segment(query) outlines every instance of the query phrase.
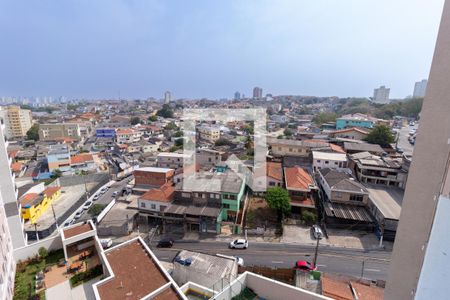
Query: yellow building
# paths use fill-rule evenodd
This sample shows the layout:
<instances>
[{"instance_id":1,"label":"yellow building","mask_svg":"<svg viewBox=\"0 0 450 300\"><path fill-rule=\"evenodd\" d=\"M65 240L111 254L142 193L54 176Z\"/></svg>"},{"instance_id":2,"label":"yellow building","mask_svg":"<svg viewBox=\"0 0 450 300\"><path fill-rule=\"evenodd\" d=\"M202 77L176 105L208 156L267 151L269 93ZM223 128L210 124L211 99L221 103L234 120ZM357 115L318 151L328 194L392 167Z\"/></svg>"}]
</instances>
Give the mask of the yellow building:
<instances>
[{"instance_id":1,"label":"yellow building","mask_svg":"<svg viewBox=\"0 0 450 300\"><path fill-rule=\"evenodd\" d=\"M0 119L2 119L5 125L5 132L6 138L21 138L25 136L27 131L31 128L32 124L32 117L31 110L23 109L18 106L10 106L6 107L0 107Z\"/></svg>"},{"instance_id":2,"label":"yellow building","mask_svg":"<svg viewBox=\"0 0 450 300\"><path fill-rule=\"evenodd\" d=\"M29 220L32 224L36 223L37 219L49 208L52 203L60 197L61 193L60 187L50 187L40 194L36 193L30 193L25 195L20 199L22 218L25 220Z\"/></svg>"}]
</instances>

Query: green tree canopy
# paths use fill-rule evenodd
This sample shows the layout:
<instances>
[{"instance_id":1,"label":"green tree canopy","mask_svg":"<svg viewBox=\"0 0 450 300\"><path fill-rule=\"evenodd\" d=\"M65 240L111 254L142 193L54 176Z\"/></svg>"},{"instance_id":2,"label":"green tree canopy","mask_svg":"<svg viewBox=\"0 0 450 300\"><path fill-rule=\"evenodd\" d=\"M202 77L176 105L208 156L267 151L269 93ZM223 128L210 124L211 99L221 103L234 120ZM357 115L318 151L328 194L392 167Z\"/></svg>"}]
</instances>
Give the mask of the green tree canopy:
<instances>
[{"instance_id":1,"label":"green tree canopy","mask_svg":"<svg viewBox=\"0 0 450 300\"><path fill-rule=\"evenodd\" d=\"M148 121L154 122L158 120L156 119L158 119L156 115L152 115L148 117Z\"/></svg>"},{"instance_id":2,"label":"green tree canopy","mask_svg":"<svg viewBox=\"0 0 450 300\"><path fill-rule=\"evenodd\" d=\"M215 141L215 146L219 146L230 145L232 144L232 142L225 138L219 138L219 139Z\"/></svg>"},{"instance_id":3,"label":"green tree canopy","mask_svg":"<svg viewBox=\"0 0 450 300\"><path fill-rule=\"evenodd\" d=\"M290 202L290 198L287 190L284 189L280 187L272 187L267 190L265 199L266 199L268 206L272 209L277 210L279 223L280 222L282 221L283 215L289 212L291 208Z\"/></svg>"},{"instance_id":4,"label":"green tree canopy","mask_svg":"<svg viewBox=\"0 0 450 300\"><path fill-rule=\"evenodd\" d=\"M173 112L171 108L168 104L164 104L162 108L161 109L157 111L157 115L166 118L173 118Z\"/></svg>"},{"instance_id":5,"label":"green tree canopy","mask_svg":"<svg viewBox=\"0 0 450 300\"><path fill-rule=\"evenodd\" d=\"M333 112L323 112L314 116L312 120L315 124L319 126L325 123L331 122L335 122L337 117L337 114Z\"/></svg>"},{"instance_id":6,"label":"green tree canopy","mask_svg":"<svg viewBox=\"0 0 450 300\"><path fill-rule=\"evenodd\" d=\"M171 122L165 126L165 129L170 130L174 130L178 129L178 128L174 122Z\"/></svg>"},{"instance_id":7,"label":"green tree canopy","mask_svg":"<svg viewBox=\"0 0 450 300\"><path fill-rule=\"evenodd\" d=\"M131 125L135 125L140 123L141 122L140 118L135 116L136 117L132 117L130 121L131 123Z\"/></svg>"},{"instance_id":8,"label":"green tree canopy","mask_svg":"<svg viewBox=\"0 0 450 300\"><path fill-rule=\"evenodd\" d=\"M27 139L37 141L39 140L39 124L35 124L26 132Z\"/></svg>"},{"instance_id":9,"label":"green tree canopy","mask_svg":"<svg viewBox=\"0 0 450 300\"><path fill-rule=\"evenodd\" d=\"M369 143L373 144L377 144L381 146L382 147L387 147L396 140L394 136L391 132L389 127L385 125L377 125L370 131L365 140Z\"/></svg>"}]
</instances>

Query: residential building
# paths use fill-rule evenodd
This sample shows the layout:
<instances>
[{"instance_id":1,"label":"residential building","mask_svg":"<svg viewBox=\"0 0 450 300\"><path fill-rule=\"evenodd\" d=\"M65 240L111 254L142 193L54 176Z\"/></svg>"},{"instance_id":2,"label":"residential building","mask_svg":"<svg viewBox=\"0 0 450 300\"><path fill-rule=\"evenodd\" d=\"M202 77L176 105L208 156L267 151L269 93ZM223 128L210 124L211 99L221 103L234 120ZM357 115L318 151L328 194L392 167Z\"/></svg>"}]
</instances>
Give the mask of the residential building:
<instances>
[{"instance_id":1,"label":"residential building","mask_svg":"<svg viewBox=\"0 0 450 300\"><path fill-rule=\"evenodd\" d=\"M279 115L275 114L270 116L270 119L276 123L280 124L284 124L288 122L289 119L288 118L286 115Z\"/></svg>"},{"instance_id":2,"label":"residential building","mask_svg":"<svg viewBox=\"0 0 450 300\"><path fill-rule=\"evenodd\" d=\"M198 130L200 139L213 143L219 139L221 134L220 129L220 127L212 125L209 125L203 124L196 129Z\"/></svg>"},{"instance_id":3,"label":"residential building","mask_svg":"<svg viewBox=\"0 0 450 300\"><path fill-rule=\"evenodd\" d=\"M424 79L423 80L415 83L413 94L413 98L423 98L425 97L428 80Z\"/></svg>"},{"instance_id":4,"label":"residential building","mask_svg":"<svg viewBox=\"0 0 450 300\"><path fill-rule=\"evenodd\" d=\"M374 89L373 100L374 102L379 103L387 103L389 102L389 98L390 88L386 88L385 86L381 86L378 88Z\"/></svg>"},{"instance_id":5,"label":"residential building","mask_svg":"<svg viewBox=\"0 0 450 300\"><path fill-rule=\"evenodd\" d=\"M173 177L175 173L174 169L167 168L153 167L143 167L137 169L133 171L135 181L135 185L133 189L138 192L143 192L147 191L152 188L158 188L168 183L173 185Z\"/></svg>"},{"instance_id":6,"label":"residential building","mask_svg":"<svg viewBox=\"0 0 450 300\"><path fill-rule=\"evenodd\" d=\"M316 211L314 196L317 191L317 187L312 177L308 171L300 167L285 167L284 169L285 187L289 194L291 201L291 207L292 213L301 216L304 211L309 211L315 213Z\"/></svg>"},{"instance_id":7,"label":"residential building","mask_svg":"<svg viewBox=\"0 0 450 300\"><path fill-rule=\"evenodd\" d=\"M326 168L341 170L347 168L347 156L346 154L338 153L331 153L319 151L312 151L313 159L313 171L315 172L321 169Z\"/></svg>"},{"instance_id":8,"label":"residential building","mask_svg":"<svg viewBox=\"0 0 450 300\"><path fill-rule=\"evenodd\" d=\"M353 128L347 128L330 132L328 135L333 138L339 138L357 140L362 140L366 138L368 134L368 131L355 127L351 127Z\"/></svg>"},{"instance_id":9,"label":"residential building","mask_svg":"<svg viewBox=\"0 0 450 300\"><path fill-rule=\"evenodd\" d=\"M58 169L62 172L70 171L71 169L71 160L70 151L67 146L67 145L62 144L58 144L56 145L51 145L47 155L47 160L49 171L52 172Z\"/></svg>"},{"instance_id":10,"label":"residential building","mask_svg":"<svg viewBox=\"0 0 450 300\"><path fill-rule=\"evenodd\" d=\"M222 158L223 152L210 149L202 148L196 150L196 156L195 158L196 164L203 168L211 168L221 163L222 162Z\"/></svg>"},{"instance_id":11,"label":"residential building","mask_svg":"<svg viewBox=\"0 0 450 300\"><path fill-rule=\"evenodd\" d=\"M13 247L10 229L9 230L8 219L5 210L3 199L0 193L0 228L1 232L0 249L0 263L1 267L0 270L0 300L12 300L14 293L15 273L16 265L15 261L13 257Z\"/></svg>"},{"instance_id":12,"label":"residential building","mask_svg":"<svg viewBox=\"0 0 450 300\"><path fill-rule=\"evenodd\" d=\"M383 148L380 145L376 144L362 143L344 142L344 148L347 154L353 154L363 152L368 152L371 154L380 156L384 154L385 152Z\"/></svg>"},{"instance_id":13,"label":"residential building","mask_svg":"<svg viewBox=\"0 0 450 300\"><path fill-rule=\"evenodd\" d=\"M353 177L349 174L349 170L336 170L325 168L317 171L317 181L323 192L324 198L322 202L324 209L325 217L325 221L329 227L342 228L350 228L364 230L372 230L374 226L372 217L368 210L369 194L367 189Z\"/></svg>"},{"instance_id":14,"label":"residential building","mask_svg":"<svg viewBox=\"0 0 450 300\"><path fill-rule=\"evenodd\" d=\"M31 128L32 124L32 118L31 111L26 109L22 109L18 106L8 106L6 107L0 107L0 118L5 126L4 135L9 139L13 139L22 138L26 136L27 131Z\"/></svg>"},{"instance_id":15,"label":"residential building","mask_svg":"<svg viewBox=\"0 0 450 300\"><path fill-rule=\"evenodd\" d=\"M261 99L262 97L263 92L262 88L258 87L254 87L253 92L253 98L256 99Z\"/></svg>"},{"instance_id":16,"label":"residential building","mask_svg":"<svg viewBox=\"0 0 450 300\"><path fill-rule=\"evenodd\" d=\"M5 124L0 124L0 170L2 170L2 175L0 178L0 191L3 209L8 223L8 227L1 230L5 230L9 228L9 234L5 234L10 236L14 250L15 249L22 247L27 244L27 236L24 229L23 220L21 217L21 210L20 203L17 201L18 197L18 189L15 180L15 174L10 169L12 160L8 155L7 148L9 143L3 134L5 128Z\"/></svg>"},{"instance_id":17,"label":"residential building","mask_svg":"<svg viewBox=\"0 0 450 300\"><path fill-rule=\"evenodd\" d=\"M40 216L46 211L47 211L52 204L60 197L61 193L60 187L48 187L41 193L28 193L22 196L19 200L22 208L21 210L22 218L27 221L31 221L31 224L35 224Z\"/></svg>"},{"instance_id":18,"label":"residential building","mask_svg":"<svg viewBox=\"0 0 450 300\"><path fill-rule=\"evenodd\" d=\"M39 139L42 141L54 140L58 140L68 138L75 140L82 140L82 135L79 123L57 123L55 124L39 124Z\"/></svg>"},{"instance_id":19,"label":"residential building","mask_svg":"<svg viewBox=\"0 0 450 300\"><path fill-rule=\"evenodd\" d=\"M241 95L237 90L234 94L234 100L240 100L241 99Z\"/></svg>"},{"instance_id":20,"label":"residential building","mask_svg":"<svg viewBox=\"0 0 450 300\"><path fill-rule=\"evenodd\" d=\"M151 218L154 217L159 218L159 212L164 212L170 203L173 201L175 188L171 183L167 183L157 188L152 188L146 192L138 198L138 209L144 214L140 213L141 217L146 215L144 213L149 213L152 215L147 215L148 221L151 221ZM151 214L151 212L156 212L156 214Z\"/></svg>"},{"instance_id":21,"label":"residential building","mask_svg":"<svg viewBox=\"0 0 450 300\"><path fill-rule=\"evenodd\" d=\"M372 129L374 125L376 122L378 120L367 115L359 113L355 113L357 114L351 114L345 115L336 119L336 128L337 130L341 130L347 128L353 128L355 127Z\"/></svg>"},{"instance_id":22,"label":"residential building","mask_svg":"<svg viewBox=\"0 0 450 300\"><path fill-rule=\"evenodd\" d=\"M300 157L304 157L309 158L312 150L312 149L325 148L329 147L329 143L322 141L304 141L283 139L279 139L267 138L267 142L270 147L271 145L271 151L274 156L280 157L289 156Z\"/></svg>"},{"instance_id":23,"label":"residential building","mask_svg":"<svg viewBox=\"0 0 450 300\"><path fill-rule=\"evenodd\" d=\"M93 171L97 168L92 154L88 153L81 153L83 154L78 154L70 157L70 165L73 170Z\"/></svg>"},{"instance_id":24,"label":"residential building","mask_svg":"<svg viewBox=\"0 0 450 300\"><path fill-rule=\"evenodd\" d=\"M184 160L191 160L192 158L193 157L183 153L169 152L162 152L157 155L157 165L158 167L167 168L177 169L178 168L182 168L184 163Z\"/></svg>"},{"instance_id":25,"label":"residential building","mask_svg":"<svg viewBox=\"0 0 450 300\"><path fill-rule=\"evenodd\" d=\"M355 173L358 180L364 184L376 184L399 187L404 189L405 187L407 177L407 173L403 168L403 158L394 158L382 156L378 156L371 154L368 152L362 152L350 155L350 167Z\"/></svg>"},{"instance_id":26,"label":"residential building","mask_svg":"<svg viewBox=\"0 0 450 300\"><path fill-rule=\"evenodd\" d=\"M389 276L385 292L385 299L444 299L448 297L448 288L450 264L448 253L450 253L450 241L447 237L450 226L450 189L449 156L450 146L448 140L450 136L450 109L448 98L442 95L450 95L449 79L450 75L450 1L445 1L430 72L428 85L421 113L420 127L414 148L413 162L410 167L404 198L402 204L401 219L398 226L396 238L391 258Z\"/></svg>"},{"instance_id":27,"label":"residential building","mask_svg":"<svg viewBox=\"0 0 450 300\"><path fill-rule=\"evenodd\" d=\"M172 95L170 91L166 91L164 94L164 103L167 104L171 102L172 100Z\"/></svg>"},{"instance_id":28,"label":"residential building","mask_svg":"<svg viewBox=\"0 0 450 300\"><path fill-rule=\"evenodd\" d=\"M96 137L99 138L115 138L116 136L116 129L114 128L97 128L96 131Z\"/></svg>"},{"instance_id":29,"label":"residential building","mask_svg":"<svg viewBox=\"0 0 450 300\"><path fill-rule=\"evenodd\" d=\"M141 138L142 134L142 132L129 128L125 128L127 129L118 129L116 132L116 139L118 144L130 144L132 143L139 142Z\"/></svg>"},{"instance_id":30,"label":"residential building","mask_svg":"<svg viewBox=\"0 0 450 300\"><path fill-rule=\"evenodd\" d=\"M282 187L283 185L283 168L281 163L273 162L267 162L266 165L267 170L266 174L267 182L266 184L267 188L278 186L278 187Z\"/></svg>"}]
</instances>

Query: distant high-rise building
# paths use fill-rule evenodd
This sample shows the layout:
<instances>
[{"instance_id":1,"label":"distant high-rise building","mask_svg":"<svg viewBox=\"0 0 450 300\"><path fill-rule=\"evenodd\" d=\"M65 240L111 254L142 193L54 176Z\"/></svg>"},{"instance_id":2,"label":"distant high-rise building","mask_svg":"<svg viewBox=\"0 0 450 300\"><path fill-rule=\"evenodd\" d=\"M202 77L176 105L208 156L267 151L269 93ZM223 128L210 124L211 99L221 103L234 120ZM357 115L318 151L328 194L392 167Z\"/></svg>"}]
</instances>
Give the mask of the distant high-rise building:
<instances>
[{"instance_id":1,"label":"distant high-rise building","mask_svg":"<svg viewBox=\"0 0 450 300\"><path fill-rule=\"evenodd\" d=\"M172 100L172 95L170 91L166 91L164 94L164 103L167 104Z\"/></svg>"},{"instance_id":2,"label":"distant high-rise building","mask_svg":"<svg viewBox=\"0 0 450 300\"><path fill-rule=\"evenodd\" d=\"M262 97L263 92L262 88L258 87L254 87L253 92L253 98L257 99L261 99Z\"/></svg>"},{"instance_id":3,"label":"distant high-rise building","mask_svg":"<svg viewBox=\"0 0 450 300\"><path fill-rule=\"evenodd\" d=\"M414 87L413 98L422 98L425 96L428 80L424 79L422 81L416 82Z\"/></svg>"},{"instance_id":4,"label":"distant high-rise building","mask_svg":"<svg viewBox=\"0 0 450 300\"><path fill-rule=\"evenodd\" d=\"M381 86L378 88L374 89L373 101L379 103L387 103L389 102L389 98L390 88L386 88L385 86Z\"/></svg>"},{"instance_id":5,"label":"distant high-rise building","mask_svg":"<svg viewBox=\"0 0 450 300\"><path fill-rule=\"evenodd\" d=\"M18 106L10 106L6 107L0 107L0 118L3 122L5 126L4 135L8 138L21 138L25 136L27 132L32 126L32 118L31 111L26 109L22 109Z\"/></svg>"},{"instance_id":6,"label":"distant high-rise building","mask_svg":"<svg viewBox=\"0 0 450 300\"><path fill-rule=\"evenodd\" d=\"M239 92L238 91L234 93L234 100L240 100L241 98L241 96Z\"/></svg>"}]
</instances>

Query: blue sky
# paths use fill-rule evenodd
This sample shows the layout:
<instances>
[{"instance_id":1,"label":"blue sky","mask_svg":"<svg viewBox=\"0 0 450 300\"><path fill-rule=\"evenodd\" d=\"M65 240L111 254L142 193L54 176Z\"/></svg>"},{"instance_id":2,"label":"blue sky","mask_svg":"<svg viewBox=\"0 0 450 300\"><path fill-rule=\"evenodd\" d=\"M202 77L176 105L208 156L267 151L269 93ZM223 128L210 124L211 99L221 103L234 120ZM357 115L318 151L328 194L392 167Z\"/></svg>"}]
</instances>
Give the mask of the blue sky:
<instances>
[{"instance_id":1,"label":"blue sky","mask_svg":"<svg viewBox=\"0 0 450 300\"><path fill-rule=\"evenodd\" d=\"M236 90L250 96L253 86L261 86L264 93L330 96L371 96L374 86L385 85L391 87L391 97L403 97L412 94L414 82L428 77L444 0L347 0L211 1L182 0L178 1L134 0L72 0L0 1L0 96L56 96L104 98L117 98L120 90L122 97L133 98L162 97L164 90L171 90L176 98L201 97L218 98L231 97Z\"/></svg>"}]
</instances>

